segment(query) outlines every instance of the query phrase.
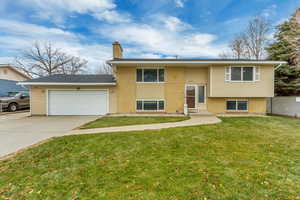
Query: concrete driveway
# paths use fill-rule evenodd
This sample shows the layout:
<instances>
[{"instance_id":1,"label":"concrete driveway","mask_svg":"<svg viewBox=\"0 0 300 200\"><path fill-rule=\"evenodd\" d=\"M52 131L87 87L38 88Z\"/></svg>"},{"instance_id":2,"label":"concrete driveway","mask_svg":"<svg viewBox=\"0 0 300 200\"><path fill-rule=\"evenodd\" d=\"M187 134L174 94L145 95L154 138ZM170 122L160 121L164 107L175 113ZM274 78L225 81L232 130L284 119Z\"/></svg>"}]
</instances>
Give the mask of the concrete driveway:
<instances>
[{"instance_id":1,"label":"concrete driveway","mask_svg":"<svg viewBox=\"0 0 300 200\"><path fill-rule=\"evenodd\" d=\"M37 117L29 117L29 113L17 113L19 114L0 115L0 158L4 156L17 151L21 149L37 143L46 139L56 136L61 136L65 133L81 125L93 120L99 118L99 116L51 116L47 117L43 116Z\"/></svg>"}]
</instances>

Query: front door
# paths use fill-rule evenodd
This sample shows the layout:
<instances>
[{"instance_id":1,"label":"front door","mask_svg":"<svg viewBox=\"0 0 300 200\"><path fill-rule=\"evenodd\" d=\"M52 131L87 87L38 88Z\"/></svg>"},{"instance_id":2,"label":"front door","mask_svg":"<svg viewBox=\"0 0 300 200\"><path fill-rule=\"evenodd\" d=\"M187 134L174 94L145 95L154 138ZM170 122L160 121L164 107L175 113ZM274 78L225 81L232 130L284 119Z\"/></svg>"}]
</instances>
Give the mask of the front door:
<instances>
[{"instance_id":1,"label":"front door","mask_svg":"<svg viewBox=\"0 0 300 200\"><path fill-rule=\"evenodd\" d=\"M195 104L196 100L196 85L187 85L186 88L186 103L189 109L190 108L195 108L196 104L195 106L196 102Z\"/></svg>"}]
</instances>

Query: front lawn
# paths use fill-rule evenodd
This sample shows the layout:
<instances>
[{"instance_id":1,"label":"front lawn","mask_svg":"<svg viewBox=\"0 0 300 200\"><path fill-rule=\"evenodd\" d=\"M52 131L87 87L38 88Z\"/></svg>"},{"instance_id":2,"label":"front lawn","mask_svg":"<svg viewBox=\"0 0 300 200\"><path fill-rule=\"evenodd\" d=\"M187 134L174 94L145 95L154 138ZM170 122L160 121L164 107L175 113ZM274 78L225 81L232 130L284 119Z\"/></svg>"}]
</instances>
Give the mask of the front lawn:
<instances>
[{"instance_id":1,"label":"front lawn","mask_svg":"<svg viewBox=\"0 0 300 200\"><path fill-rule=\"evenodd\" d=\"M148 124L159 123L176 122L186 120L190 118L185 116L181 117L166 117L152 116L154 117L148 116L143 117L137 116L121 116L119 117L103 117L96 120L88 123L80 127L80 129L85 129L100 128L109 127L122 126L135 125Z\"/></svg>"},{"instance_id":2,"label":"front lawn","mask_svg":"<svg viewBox=\"0 0 300 200\"><path fill-rule=\"evenodd\" d=\"M123 200L127 199L168 200L187 199L191 200L218 199L238 200L243 199L300 199L300 119L277 117L241 117L239 118L222 118L223 123L212 125L176 128L157 130L107 134L70 136L58 138L26 151L12 158L0 162L0 199L112 199Z\"/></svg>"}]
</instances>

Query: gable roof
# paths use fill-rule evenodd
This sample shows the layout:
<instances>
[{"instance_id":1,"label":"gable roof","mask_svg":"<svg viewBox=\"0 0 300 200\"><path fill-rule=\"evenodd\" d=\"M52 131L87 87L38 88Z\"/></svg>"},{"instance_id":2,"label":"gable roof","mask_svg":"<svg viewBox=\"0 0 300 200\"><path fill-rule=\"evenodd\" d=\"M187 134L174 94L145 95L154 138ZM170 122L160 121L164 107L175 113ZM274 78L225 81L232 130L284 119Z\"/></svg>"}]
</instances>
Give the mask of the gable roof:
<instances>
[{"instance_id":1,"label":"gable roof","mask_svg":"<svg viewBox=\"0 0 300 200\"><path fill-rule=\"evenodd\" d=\"M0 64L0 68L8 68L12 70L22 76L28 79L32 79L30 77L16 69L15 67L9 64Z\"/></svg>"},{"instance_id":2,"label":"gable roof","mask_svg":"<svg viewBox=\"0 0 300 200\"><path fill-rule=\"evenodd\" d=\"M115 59L107 61L108 64L174 64L224 64L275 64L273 65L282 64L286 64L286 62L284 61L278 61L264 60L244 59L150 59L126 58L127 59L121 58L123 59Z\"/></svg>"},{"instance_id":3,"label":"gable roof","mask_svg":"<svg viewBox=\"0 0 300 200\"><path fill-rule=\"evenodd\" d=\"M19 82L20 85L115 85L116 82L113 76L114 75L100 74L79 75L75 75L55 74L57 75L52 75L33 79L25 81Z\"/></svg>"}]
</instances>

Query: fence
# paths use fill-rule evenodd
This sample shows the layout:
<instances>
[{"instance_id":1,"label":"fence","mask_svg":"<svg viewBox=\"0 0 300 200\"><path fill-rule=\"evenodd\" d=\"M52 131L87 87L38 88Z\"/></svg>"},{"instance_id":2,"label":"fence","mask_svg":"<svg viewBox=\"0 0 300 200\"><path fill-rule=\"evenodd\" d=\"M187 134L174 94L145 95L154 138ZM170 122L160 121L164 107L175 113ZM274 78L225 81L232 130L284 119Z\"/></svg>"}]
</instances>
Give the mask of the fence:
<instances>
[{"instance_id":1,"label":"fence","mask_svg":"<svg viewBox=\"0 0 300 200\"><path fill-rule=\"evenodd\" d=\"M289 116L296 117L300 117L300 97L292 96L278 96L280 97L269 98L268 101L267 112L270 114L284 115Z\"/></svg>"}]
</instances>

